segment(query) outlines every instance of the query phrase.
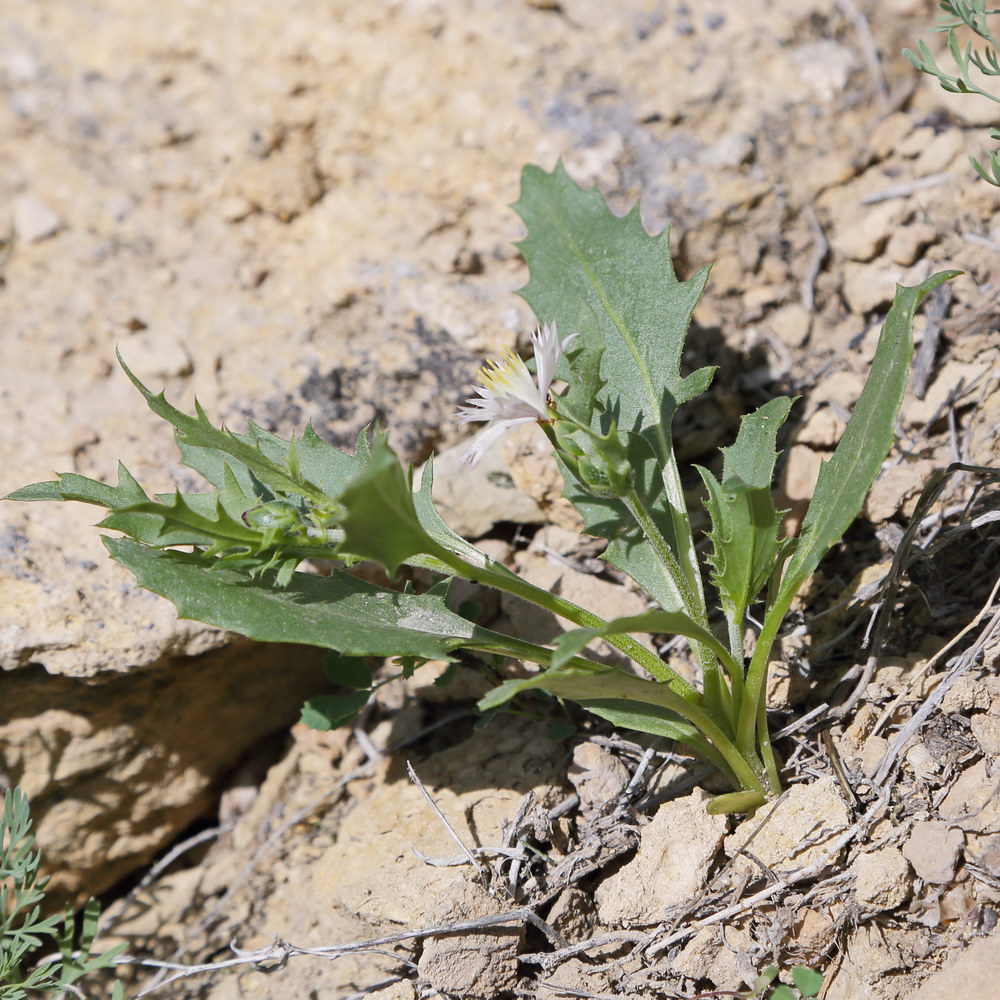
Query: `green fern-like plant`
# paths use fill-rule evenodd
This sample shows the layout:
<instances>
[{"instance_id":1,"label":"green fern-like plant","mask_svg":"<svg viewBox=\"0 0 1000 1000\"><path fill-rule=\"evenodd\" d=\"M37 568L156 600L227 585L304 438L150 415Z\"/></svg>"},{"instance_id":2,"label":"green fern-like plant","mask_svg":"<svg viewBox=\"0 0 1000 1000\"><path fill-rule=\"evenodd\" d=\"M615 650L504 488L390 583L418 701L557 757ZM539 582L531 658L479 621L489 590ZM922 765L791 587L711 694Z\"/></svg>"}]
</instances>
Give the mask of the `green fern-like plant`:
<instances>
[{"instance_id":1,"label":"green fern-like plant","mask_svg":"<svg viewBox=\"0 0 1000 1000\"><path fill-rule=\"evenodd\" d=\"M1000 44L989 24L990 16L1000 14L1000 8L992 9L986 7L985 0L942 0L939 4L945 15L932 29L947 34L949 52L957 71L952 74L939 67L928 46L922 41L918 43L919 54L905 48L903 54L917 70L937 78L942 88L949 93L978 94L1000 104L1000 97L986 89L974 80L969 69L973 67L986 77L1000 77ZM972 156L969 161L980 177L995 186L1000 187L1000 151L992 151L985 166ZM962 47L955 32L963 26L984 42L984 46L976 47L971 40ZM995 141L1000 141L1000 129L992 128L989 136Z\"/></svg>"},{"instance_id":2,"label":"green fern-like plant","mask_svg":"<svg viewBox=\"0 0 1000 1000\"><path fill-rule=\"evenodd\" d=\"M42 916L47 880L38 876L42 853L36 851L28 800L19 787L5 791L0 819L0 1000L24 1000L31 993L61 993L82 977L98 969L110 967L126 946L122 944L102 954L91 954L100 912L99 903L91 898L84 909L79 929L73 913L68 907L63 915ZM58 956L43 959L31 969L25 968L33 952L51 944L58 950ZM126 1000L121 983L115 983L111 1000Z\"/></svg>"}]
</instances>

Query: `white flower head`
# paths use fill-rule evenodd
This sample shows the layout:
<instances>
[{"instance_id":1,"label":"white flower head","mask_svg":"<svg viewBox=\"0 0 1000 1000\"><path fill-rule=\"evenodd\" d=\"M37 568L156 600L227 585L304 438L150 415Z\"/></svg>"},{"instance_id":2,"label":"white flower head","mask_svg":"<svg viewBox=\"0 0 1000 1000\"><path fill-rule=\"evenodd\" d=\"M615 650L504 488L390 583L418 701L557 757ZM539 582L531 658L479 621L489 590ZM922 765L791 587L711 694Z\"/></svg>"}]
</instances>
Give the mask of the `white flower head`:
<instances>
[{"instance_id":1,"label":"white flower head","mask_svg":"<svg viewBox=\"0 0 1000 1000\"><path fill-rule=\"evenodd\" d=\"M474 466L490 446L509 429L519 424L551 419L553 415L549 402L549 393L556 369L568 346L579 334L570 335L559 342L555 323L547 323L532 333L536 371L534 378L523 360L507 348L500 361L489 361L481 370L478 377L480 384L476 389L478 396L471 397L456 415L460 423L486 422L490 425L473 442L461 460Z\"/></svg>"}]
</instances>

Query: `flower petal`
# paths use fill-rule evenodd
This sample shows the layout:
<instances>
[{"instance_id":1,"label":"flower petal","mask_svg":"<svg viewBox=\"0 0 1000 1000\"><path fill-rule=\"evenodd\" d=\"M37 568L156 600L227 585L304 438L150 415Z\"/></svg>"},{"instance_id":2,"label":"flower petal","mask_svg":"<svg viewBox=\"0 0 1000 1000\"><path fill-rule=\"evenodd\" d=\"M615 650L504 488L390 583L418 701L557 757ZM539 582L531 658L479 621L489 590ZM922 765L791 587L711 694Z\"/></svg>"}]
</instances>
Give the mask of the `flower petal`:
<instances>
[{"instance_id":1,"label":"flower petal","mask_svg":"<svg viewBox=\"0 0 1000 1000\"><path fill-rule=\"evenodd\" d=\"M476 437L461 459L462 463L472 466L477 465L484 453L505 433L514 426L521 424L534 422L536 418L532 416L497 421L493 423Z\"/></svg>"}]
</instances>

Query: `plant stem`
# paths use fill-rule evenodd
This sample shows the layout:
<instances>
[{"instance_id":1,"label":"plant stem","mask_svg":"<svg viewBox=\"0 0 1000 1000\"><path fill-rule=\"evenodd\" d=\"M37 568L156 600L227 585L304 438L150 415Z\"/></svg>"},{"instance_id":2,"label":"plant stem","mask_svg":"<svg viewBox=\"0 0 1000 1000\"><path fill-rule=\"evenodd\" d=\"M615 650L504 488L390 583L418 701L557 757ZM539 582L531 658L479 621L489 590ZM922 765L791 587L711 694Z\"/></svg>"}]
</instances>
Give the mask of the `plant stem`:
<instances>
[{"instance_id":1,"label":"plant stem","mask_svg":"<svg viewBox=\"0 0 1000 1000\"><path fill-rule=\"evenodd\" d=\"M757 726L758 744L758 751L764 765L771 793L775 796L781 793L781 784L780 775L776 759L772 748L766 713L766 701L761 698L759 705Z\"/></svg>"},{"instance_id":2,"label":"plant stem","mask_svg":"<svg viewBox=\"0 0 1000 1000\"><path fill-rule=\"evenodd\" d=\"M753 751L758 742L756 731L761 716L771 652L790 600L779 605L772 605L768 610L747 672L744 696L740 708L736 731L736 742L741 753L746 754Z\"/></svg>"},{"instance_id":3,"label":"plant stem","mask_svg":"<svg viewBox=\"0 0 1000 1000\"><path fill-rule=\"evenodd\" d=\"M730 672L730 679L732 695L733 717L734 730L737 723L737 718L744 695L744 688L743 665L745 661L743 634L743 622L731 619L727 613L726 617L730 650L732 658L738 669Z\"/></svg>"},{"instance_id":4,"label":"plant stem","mask_svg":"<svg viewBox=\"0 0 1000 1000\"><path fill-rule=\"evenodd\" d=\"M497 589L535 604L582 627L599 628L608 624L606 620L559 596L537 587L511 573L485 565L478 568L442 546L438 546L437 551L428 554L440 562L448 572L467 580L485 583ZM679 696L690 704L700 704L701 693L653 653L631 636L614 633L603 636L604 640L624 653L658 680L665 683Z\"/></svg>"},{"instance_id":5,"label":"plant stem","mask_svg":"<svg viewBox=\"0 0 1000 1000\"><path fill-rule=\"evenodd\" d=\"M664 684L642 679L615 668L609 668L576 655L564 666L532 679L528 686L541 688L558 697L566 697L584 703L588 701L622 700L636 704L646 704L668 709L694 726L723 758L741 788L764 793L764 784L756 766L756 754L742 755L731 738L705 708L687 701ZM492 652L507 652L511 655L546 665L551 663L553 650L519 640L509 640L502 635L493 640L470 640L464 647Z\"/></svg>"},{"instance_id":6,"label":"plant stem","mask_svg":"<svg viewBox=\"0 0 1000 1000\"><path fill-rule=\"evenodd\" d=\"M622 496L623 502L642 531L657 557L667 582L674 593L678 609L683 608L699 624L705 624L705 613L692 591L690 584L677 558L663 536L651 515L633 488L631 493Z\"/></svg>"},{"instance_id":7,"label":"plant stem","mask_svg":"<svg viewBox=\"0 0 1000 1000\"><path fill-rule=\"evenodd\" d=\"M707 613L702 592L693 588L691 580L634 489L630 494L623 496L622 500L642 531L657 557L667 579L677 596L678 605L697 623L708 629ZM723 682L715 654L698 642L688 641L703 671L705 704L713 714L730 720L732 713L732 697L728 688ZM685 526L689 539L690 535L689 526Z\"/></svg>"}]
</instances>

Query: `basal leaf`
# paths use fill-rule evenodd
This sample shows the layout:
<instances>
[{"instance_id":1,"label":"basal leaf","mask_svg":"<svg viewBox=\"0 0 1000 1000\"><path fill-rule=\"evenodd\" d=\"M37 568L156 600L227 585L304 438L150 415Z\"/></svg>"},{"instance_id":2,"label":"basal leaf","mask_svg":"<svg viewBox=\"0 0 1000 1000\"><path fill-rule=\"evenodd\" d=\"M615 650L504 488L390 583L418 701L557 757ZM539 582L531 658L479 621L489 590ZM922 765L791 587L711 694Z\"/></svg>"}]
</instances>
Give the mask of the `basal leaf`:
<instances>
[{"instance_id":1,"label":"basal leaf","mask_svg":"<svg viewBox=\"0 0 1000 1000\"><path fill-rule=\"evenodd\" d=\"M925 296L938 286L962 272L946 271L933 275L917 286L899 286L883 327L868 379L833 456L822 465L815 490L802 526L795 552L786 570L776 604L786 610L797 591L812 574L829 548L839 540L856 517L892 445L897 417L907 382L913 350L912 327L915 311Z\"/></svg>"},{"instance_id":2,"label":"basal leaf","mask_svg":"<svg viewBox=\"0 0 1000 1000\"><path fill-rule=\"evenodd\" d=\"M730 670L741 671L741 667L734 664L731 656L726 648L711 631L695 622L683 612L652 610L638 615L618 618L599 628L584 628L569 630L559 637L552 660L552 668L559 668L566 664L595 639L610 634L640 632L682 635L713 650L720 659L729 666Z\"/></svg>"},{"instance_id":3,"label":"basal leaf","mask_svg":"<svg viewBox=\"0 0 1000 1000\"><path fill-rule=\"evenodd\" d=\"M596 664L550 668L530 677L508 680L488 693L477 705L484 712L499 707L521 692L533 689L543 690L552 695L576 701L611 721L653 734L684 741L731 776L732 771L724 756L713 742L728 739L720 728L698 707L671 691L666 684L637 677L617 669Z\"/></svg>"},{"instance_id":4,"label":"basal leaf","mask_svg":"<svg viewBox=\"0 0 1000 1000\"><path fill-rule=\"evenodd\" d=\"M275 589L271 580L219 565L199 554L150 548L127 539L104 538L104 542L112 556L134 574L139 585L174 602L180 617L203 621L257 640L298 643L332 649L348 656L409 656L449 659L452 651L472 641L484 643L499 637L448 610L441 598L400 593L382 588L337 571L325 578L296 572L285 589Z\"/></svg>"},{"instance_id":5,"label":"basal leaf","mask_svg":"<svg viewBox=\"0 0 1000 1000\"><path fill-rule=\"evenodd\" d=\"M728 618L733 622L742 623L746 609L765 585L787 544L778 537L781 513L775 510L772 497L772 485L777 454L775 446L778 430L787 417L792 401L784 396L770 401L753 413L744 416L734 445L722 449L724 461L721 483L705 469L697 467L709 491L706 505L712 520L711 538L713 549L709 557L714 569L713 578Z\"/></svg>"},{"instance_id":6,"label":"basal leaf","mask_svg":"<svg viewBox=\"0 0 1000 1000\"><path fill-rule=\"evenodd\" d=\"M763 715L763 703L770 650L785 615L799 589L810 578L824 556L854 521L891 447L894 437L896 421L908 379L913 349L912 326L916 308L931 290L962 272L954 271L938 272L915 287L897 286L895 296L880 335L870 374L832 458L824 462L792 556L784 572L778 592L768 609L746 679L746 689L754 694L742 702L737 729L737 744L744 753L755 744Z\"/></svg>"}]
</instances>

